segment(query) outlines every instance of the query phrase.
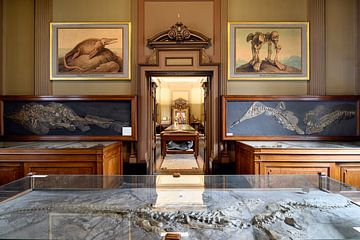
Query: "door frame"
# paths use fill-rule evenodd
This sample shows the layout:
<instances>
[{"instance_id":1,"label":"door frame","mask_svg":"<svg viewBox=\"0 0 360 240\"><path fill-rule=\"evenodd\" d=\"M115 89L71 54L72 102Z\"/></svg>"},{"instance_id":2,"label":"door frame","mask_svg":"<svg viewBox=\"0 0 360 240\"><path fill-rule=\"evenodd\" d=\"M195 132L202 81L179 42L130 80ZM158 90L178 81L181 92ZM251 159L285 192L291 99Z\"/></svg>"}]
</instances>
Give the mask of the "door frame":
<instances>
[{"instance_id":1,"label":"door frame","mask_svg":"<svg viewBox=\"0 0 360 240\"><path fill-rule=\"evenodd\" d=\"M150 132L152 144L151 148L154 150L156 146L152 145L157 143L154 140L155 130L153 126L156 115L156 106L153 106L154 87L153 86L152 77L206 77L207 79L207 84L204 96L204 111L206 121L205 130L205 149L206 149L204 157L204 172L209 174L209 157L211 154L211 148L206 146L210 146L211 142L211 133L210 129L212 119L211 118L211 113L212 105L211 99L208 94L211 93L211 83L213 76L213 71L146 71L146 79L149 86L149 94L151 98L151 110L150 114L151 124ZM155 174L155 165L156 157L153 150L149 160L148 169L148 174Z\"/></svg>"},{"instance_id":2,"label":"door frame","mask_svg":"<svg viewBox=\"0 0 360 240\"><path fill-rule=\"evenodd\" d=\"M153 174L153 165L152 156L154 147L152 141L153 135L152 124L151 85L149 80L149 76L212 76L209 85L208 100L210 104L208 111L207 138L206 146L208 155L207 158L207 166L205 166L205 173L212 173L212 162L220 159L220 142L221 132L220 95L221 84L220 77L220 63L202 63L202 54L200 50L195 50L175 49L173 50L165 50L157 51L156 58L157 60L155 64L139 64L139 73L137 82L138 104L138 131L137 154L137 163L146 163L147 174ZM180 65L172 66L166 65L166 59L170 58L193 58L191 66Z\"/></svg>"}]
</instances>

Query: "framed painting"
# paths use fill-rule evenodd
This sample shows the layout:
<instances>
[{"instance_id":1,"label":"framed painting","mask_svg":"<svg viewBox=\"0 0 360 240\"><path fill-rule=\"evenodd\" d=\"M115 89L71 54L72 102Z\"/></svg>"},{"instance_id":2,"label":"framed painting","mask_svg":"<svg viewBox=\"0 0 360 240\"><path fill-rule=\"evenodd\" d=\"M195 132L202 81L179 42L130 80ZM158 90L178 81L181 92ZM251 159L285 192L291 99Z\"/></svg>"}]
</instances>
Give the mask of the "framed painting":
<instances>
[{"instance_id":1,"label":"framed painting","mask_svg":"<svg viewBox=\"0 0 360 240\"><path fill-rule=\"evenodd\" d=\"M172 120L173 118L172 124L176 123L181 124L189 124L189 108L181 109L177 109L173 108L173 115Z\"/></svg>"},{"instance_id":2,"label":"framed painting","mask_svg":"<svg viewBox=\"0 0 360 240\"><path fill-rule=\"evenodd\" d=\"M309 80L309 22L304 22L228 22L228 80Z\"/></svg>"},{"instance_id":3,"label":"framed painting","mask_svg":"<svg viewBox=\"0 0 360 240\"><path fill-rule=\"evenodd\" d=\"M108 22L104 23L88 22L66 23L54 22L50 24L50 80L129 80L131 76L130 62L131 26L130 22Z\"/></svg>"}]
</instances>

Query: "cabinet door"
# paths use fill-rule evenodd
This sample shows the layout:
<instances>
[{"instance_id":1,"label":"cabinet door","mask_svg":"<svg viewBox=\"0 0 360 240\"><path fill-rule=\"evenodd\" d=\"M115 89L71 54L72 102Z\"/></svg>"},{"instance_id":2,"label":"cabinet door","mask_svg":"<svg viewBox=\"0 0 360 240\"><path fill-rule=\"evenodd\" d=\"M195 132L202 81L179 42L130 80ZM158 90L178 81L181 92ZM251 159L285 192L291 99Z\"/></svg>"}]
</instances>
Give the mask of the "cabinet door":
<instances>
[{"instance_id":1,"label":"cabinet door","mask_svg":"<svg viewBox=\"0 0 360 240\"><path fill-rule=\"evenodd\" d=\"M69 163L59 162L55 163L43 162L39 163L35 162L36 163L25 163L24 166L24 174L32 173L37 174L78 174L89 175L96 174L96 164L94 163Z\"/></svg>"},{"instance_id":2,"label":"cabinet door","mask_svg":"<svg viewBox=\"0 0 360 240\"><path fill-rule=\"evenodd\" d=\"M22 177L21 163L0 163L0 185L2 185L18 179Z\"/></svg>"},{"instance_id":3,"label":"cabinet door","mask_svg":"<svg viewBox=\"0 0 360 240\"><path fill-rule=\"evenodd\" d=\"M321 173L326 175L329 176L331 175L330 168L331 164L325 163L289 163L269 162L264 162L260 164L260 174L317 174Z\"/></svg>"},{"instance_id":4,"label":"cabinet door","mask_svg":"<svg viewBox=\"0 0 360 240\"><path fill-rule=\"evenodd\" d=\"M360 163L356 164L341 164L340 167L341 181L345 183L355 187L360 188Z\"/></svg>"}]
</instances>

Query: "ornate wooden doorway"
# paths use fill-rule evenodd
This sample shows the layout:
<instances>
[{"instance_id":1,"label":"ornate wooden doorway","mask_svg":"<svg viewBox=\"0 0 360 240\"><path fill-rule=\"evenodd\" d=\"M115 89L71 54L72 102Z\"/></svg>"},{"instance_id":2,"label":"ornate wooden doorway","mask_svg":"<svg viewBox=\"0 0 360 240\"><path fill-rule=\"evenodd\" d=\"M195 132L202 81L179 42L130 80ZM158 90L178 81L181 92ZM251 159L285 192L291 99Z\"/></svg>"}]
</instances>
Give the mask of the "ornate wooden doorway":
<instances>
[{"instance_id":1,"label":"ornate wooden doorway","mask_svg":"<svg viewBox=\"0 0 360 240\"><path fill-rule=\"evenodd\" d=\"M156 108L156 100L153 95L157 88L151 81L151 77L158 76L202 76L208 78L204 85L205 93L206 127L205 128L206 136L205 172L210 174L212 167L212 161L217 159L219 154L220 130L220 101L219 93L220 85L219 74L220 64L213 63L211 58L204 51L211 46L211 39L200 33L189 29L182 22L178 22L169 29L161 32L147 40L147 47L153 51L151 55L146 58L146 63L140 65L140 73L137 86L137 90L139 98L139 113L138 162L146 162L148 174L154 174L154 164L153 153L156 142L154 135L154 112Z\"/></svg>"},{"instance_id":2,"label":"ornate wooden doorway","mask_svg":"<svg viewBox=\"0 0 360 240\"><path fill-rule=\"evenodd\" d=\"M149 85L151 108L151 127L148 131L152 137L151 142L152 154L149 156L148 169L149 174L170 173L177 171L187 174L199 174L208 173L210 168L209 163L209 159L211 155L211 139L211 116L212 102L209 93L211 93L211 83L213 76L213 71L146 71L147 84ZM172 137L181 138L185 138L192 141L192 147L187 151L169 151L173 157L180 156L187 159L192 159L196 166L191 170L187 167L179 165L178 170L165 169L160 170L161 161L165 163L166 147L163 141L168 134L163 135L165 128L177 126L187 126L193 129L194 137L191 133L187 133L183 136L176 135ZM177 81L171 86L176 86L177 91L180 87L183 91L187 81L199 81L195 84L198 89L192 87L192 91L197 90L202 95L196 95L197 99L201 99L201 109L195 110L193 99L194 93L191 97L191 104L182 103L180 110L174 106L167 105L165 108L172 107L168 114L172 117L166 117L165 122L161 122L161 111L156 111L165 106L156 98L161 96L161 85L170 80L170 81ZM174 115L176 111L183 111L184 115L184 122L179 122ZM187 102L181 98L173 101L178 104L180 100ZM171 95L177 92L175 91L169 94ZM173 161L172 164L180 161ZM167 138L171 139L169 134ZM189 95L185 98L189 99ZM193 108L189 108L192 104ZM195 141L192 140L196 136ZM187 161L183 159L181 161Z\"/></svg>"},{"instance_id":3,"label":"ornate wooden doorway","mask_svg":"<svg viewBox=\"0 0 360 240\"><path fill-rule=\"evenodd\" d=\"M156 107L154 96L156 88L151 81L151 77L158 76L205 76L209 79L204 85L206 92L205 97L206 125L205 129L206 135L206 156L204 160L205 167L205 173L211 173L212 167L212 161L218 158L220 135L220 110L219 103L220 99L219 94L219 64L200 64L200 51L175 51L159 51L159 65L144 65L140 66L140 81L138 86L139 106L139 125L138 148L138 160L141 162L146 162L148 174L154 174L154 163L153 154L155 141L154 134L154 111ZM192 57L193 61L193 66L166 66L165 58L169 57L186 58Z\"/></svg>"}]
</instances>

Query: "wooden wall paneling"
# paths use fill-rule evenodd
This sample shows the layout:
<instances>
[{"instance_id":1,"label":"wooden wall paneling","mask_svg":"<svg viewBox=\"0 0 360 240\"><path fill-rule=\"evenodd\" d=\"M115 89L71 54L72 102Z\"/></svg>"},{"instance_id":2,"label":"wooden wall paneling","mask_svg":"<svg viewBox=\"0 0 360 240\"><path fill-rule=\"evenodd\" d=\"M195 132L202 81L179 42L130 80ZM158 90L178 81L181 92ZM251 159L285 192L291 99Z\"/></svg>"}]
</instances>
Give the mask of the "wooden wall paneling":
<instances>
[{"instance_id":1,"label":"wooden wall paneling","mask_svg":"<svg viewBox=\"0 0 360 240\"><path fill-rule=\"evenodd\" d=\"M4 82L3 76L4 78L3 65L4 54L3 47L3 34L4 30L3 9L3 0L0 0L0 93L2 96L3 92L3 80Z\"/></svg>"},{"instance_id":2,"label":"wooden wall paneling","mask_svg":"<svg viewBox=\"0 0 360 240\"><path fill-rule=\"evenodd\" d=\"M354 10L356 12L355 16L356 16L355 30L356 36L356 44L355 49L356 53L355 65L356 63L355 70L355 94L360 95L360 45L359 47L360 41L360 0L357 0L356 2L356 6Z\"/></svg>"},{"instance_id":3,"label":"wooden wall paneling","mask_svg":"<svg viewBox=\"0 0 360 240\"><path fill-rule=\"evenodd\" d=\"M35 60L34 58L35 63L34 68L35 66L34 95L52 95L52 83L49 79L50 75L50 24L49 24L52 19L52 0L35 0Z\"/></svg>"},{"instance_id":4,"label":"wooden wall paneling","mask_svg":"<svg viewBox=\"0 0 360 240\"><path fill-rule=\"evenodd\" d=\"M131 48L131 62L132 66L131 71L132 71L131 76L132 76L131 83L131 94L135 96L138 90L138 80L137 82L138 76L138 64L137 66L138 60L138 48L139 44L138 33L138 25L139 21L138 16L138 1L132 0L131 3L131 20L132 24L131 25L132 29L131 34L132 34L131 39L132 39Z\"/></svg>"},{"instance_id":5,"label":"wooden wall paneling","mask_svg":"<svg viewBox=\"0 0 360 240\"><path fill-rule=\"evenodd\" d=\"M357 135L360 135L360 99L357 103L357 115L356 113L357 121L356 125L357 129Z\"/></svg>"},{"instance_id":6,"label":"wooden wall paneling","mask_svg":"<svg viewBox=\"0 0 360 240\"><path fill-rule=\"evenodd\" d=\"M3 116L4 110L4 103L1 99L0 102L0 136L3 136L4 134L4 121L3 117L5 116Z\"/></svg>"},{"instance_id":7,"label":"wooden wall paneling","mask_svg":"<svg viewBox=\"0 0 360 240\"><path fill-rule=\"evenodd\" d=\"M326 95L326 47L325 40L326 42L325 29L325 0L308 0L308 19L310 27L310 76L309 91L308 91L310 95Z\"/></svg>"},{"instance_id":8,"label":"wooden wall paneling","mask_svg":"<svg viewBox=\"0 0 360 240\"><path fill-rule=\"evenodd\" d=\"M227 31L228 11L228 1L221 1L221 52L221 60L222 66L221 64L220 89L220 95L222 96L227 94L227 43L228 45L227 36Z\"/></svg>"},{"instance_id":9,"label":"wooden wall paneling","mask_svg":"<svg viewBox=\"0 0 360 240\"><path fill-rule=\"evenodd\" d=\"M223 96L227 94L227 64L229 64L227 61L227 43L228 45L227 36L227 32L228 10L228 1L221 1L221 20L220 18L221 30L221 62L223 63L221 66L221 72L219 84L219 91L221 96ZM222 141L221 143L220 141L221 151L221 161L222 163L226 163L230 162L230 158L228 150L228 144L226 141Z\"/></svg>"}]
</instances>

